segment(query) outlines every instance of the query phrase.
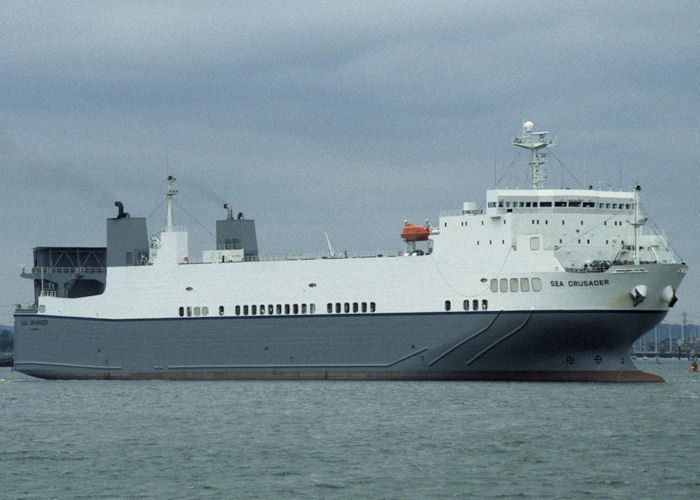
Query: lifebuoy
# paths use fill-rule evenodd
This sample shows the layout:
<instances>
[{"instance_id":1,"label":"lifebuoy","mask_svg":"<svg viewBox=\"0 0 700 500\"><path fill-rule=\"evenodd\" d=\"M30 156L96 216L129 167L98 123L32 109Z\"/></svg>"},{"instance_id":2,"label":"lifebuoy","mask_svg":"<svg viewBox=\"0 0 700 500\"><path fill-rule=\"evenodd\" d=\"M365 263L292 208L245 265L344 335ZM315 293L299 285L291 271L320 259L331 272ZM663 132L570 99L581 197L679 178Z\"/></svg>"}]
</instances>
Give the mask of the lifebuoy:
<instances>
[{"instance_id":1,"label":"lifebuoy","mask_svg":"<svg viewBox=\"0 0 700 500\"><path fill-rule=\"evenodd\" d=\"M558 245L554 245L554 250L558 250L559 246L558 248Z\"/></svg>"}]
</instances>

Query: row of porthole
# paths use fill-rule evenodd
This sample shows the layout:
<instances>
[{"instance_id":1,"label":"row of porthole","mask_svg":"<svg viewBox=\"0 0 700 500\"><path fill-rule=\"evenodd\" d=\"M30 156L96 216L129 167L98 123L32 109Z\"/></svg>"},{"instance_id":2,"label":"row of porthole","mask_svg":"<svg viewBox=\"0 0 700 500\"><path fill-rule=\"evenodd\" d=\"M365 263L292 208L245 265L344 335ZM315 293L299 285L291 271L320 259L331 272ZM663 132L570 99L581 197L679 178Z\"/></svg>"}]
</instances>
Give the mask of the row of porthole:
<instances>
[{"instance_id":1,"label":"row of porthole","mask_svg":"<svg viewBox=\"0 0 700 500\"><path fill-rule=\"evenodd\" d=\"M233 308L235 316L262 315L266 315L314 314L316 310L315 304L270 304L266 305L263 304L259 305L237 305ZM178 311L179 317L196 317L209 315L209 308L205 306L202 307L198 306L180 306ZM223 316L225 311L223 304L219 309L219 316Z\"/></svg>"},{"instance_id":2,"label":"row of porthole","mask_svg":"<svg viewBox=\"0 0 700 500\"><path fill-rule=\"evenodd\" d=\"M333 303L327 303L327 311L329 314L335 312L336 314L343 313L350 313L352 310L352 313L367 313L369 309L370 314L376 312L376 302L370 302L369 304L366 302L357 303L359 302L344 302L346 303L335 302L335 308Z\"/></svg>"},{"instance_id":3,"label":"row of porthole","mask_svg":"<svg viewBox=\"0 0 700 500\"><path fill-rule=\"evenodd\" d=\"M235 316L262 315L283 315L314 314L316 311L316 304L286 304L236 305L234 311ZM359 313L376 312L376 303L359 302L347 302L343 303L337 302L334 307L334 303L327 303L327 313ZM180 306L178 311L179 317L197 317L210 315L208 306ZM219 306L219 316L224 316L224 306Z\"/></svg>"},{"instance_id":4,"label":"row of porthole","mask_svg":"<svg viewBox=\"0 0 700 500\"><path fill-rule=\"evenodd\" d=\"M479 310L479 299L465 299L463 302L463 311L469 311L471 306L471 310L475 311ZM484 299L481 302L481 310L488 310L488 300ZM444 302L445 311L450 311L452 307L450 299Z\"/></svg>"},{"instance_id":5,"label":"row of porthole","mask_svg":"<svg viewBox=\"0 0 700 500\"><path fill-rule=\"evenodd\" d=\"M529 278L512 278L490 279L490 290L493 292L509 292L507 291L516 292L520 291L525 292L533 291L538 292L542 291L542 282L540 278L535 277L530 280Z\"/></svg>"}]
</instances>

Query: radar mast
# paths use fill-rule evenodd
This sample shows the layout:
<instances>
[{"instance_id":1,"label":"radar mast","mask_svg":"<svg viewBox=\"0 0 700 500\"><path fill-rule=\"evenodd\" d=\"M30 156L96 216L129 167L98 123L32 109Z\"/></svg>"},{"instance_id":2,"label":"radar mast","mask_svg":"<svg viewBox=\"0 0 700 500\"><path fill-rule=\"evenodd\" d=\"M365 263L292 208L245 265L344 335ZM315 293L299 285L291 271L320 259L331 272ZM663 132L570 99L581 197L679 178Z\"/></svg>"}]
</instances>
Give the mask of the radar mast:
<instances>
[{"instance_id":1,"label":"radar mast","mask_svg":"<svg viewBox=\"0 0 700 500\"><path fill-rule=\"evenodd\" d=\"M172 216L172 199L178 191L172 187L173 182L176 180L173 176L169 175L167 179L166 196L167 205L166 224L166 231L173 231Z\"/></svg>"},{"instance_id":2,"label":"radar mast","mask_svg":"<svg viewBox=\"0 0 700 500\"><path fill-rule=\"evenodd\" d=\"M530 155L529 164L531 168L532 183L533 189L543 189L546 178L546 172L541 167L545 164L544 155L538 152L539 150L556 144L553 139L545 137L550 133L546 131L540 132L533 132L534 124L530 121L526 121L523 125L522 136L513 139L513 145L530 150Z\"/></svg>"}]
</instances>

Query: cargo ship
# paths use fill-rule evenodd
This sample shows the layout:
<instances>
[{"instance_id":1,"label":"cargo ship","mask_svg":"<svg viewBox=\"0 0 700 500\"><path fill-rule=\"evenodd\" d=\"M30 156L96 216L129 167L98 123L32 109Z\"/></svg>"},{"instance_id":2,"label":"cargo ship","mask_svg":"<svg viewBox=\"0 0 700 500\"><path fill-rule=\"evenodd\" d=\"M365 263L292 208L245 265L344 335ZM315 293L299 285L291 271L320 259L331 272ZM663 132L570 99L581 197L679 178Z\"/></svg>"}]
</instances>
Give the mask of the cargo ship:
<instances>
[{"instance_id":1,"label":"cargo ship","mask_svg":"<svg viewBox=\"0 0 700 500\"><path fill-rule=\"evenodd\" d=\"M327 255L263 255L258 249L254 221L232 211L216 223L216 248L204 251L200 263L189 258L187 231L173 224L174 177L168 176L165 195L167 211L165 228L149 238L145 217L131 217L117 201L117 217L107 219L107 247L35 247L33 267L22 274L34 282L34 304L15 308L15 370L46 379L201 379L612 381L664 381L660 377L637 370L629 356L633 341L658 324L677 301L677 290L687 271L686 264L677 260L665 236L649 229L639 207L640 190L552 189L545 188L545 148L555 145L549 132L536 132L528 121L512 145L527 150L531 189L488 189L484 203L466 202L459 209L441 213L436 225L402 222L400 251L364 256L335 255L329 242Z\"/></svg>"}]
</instances>

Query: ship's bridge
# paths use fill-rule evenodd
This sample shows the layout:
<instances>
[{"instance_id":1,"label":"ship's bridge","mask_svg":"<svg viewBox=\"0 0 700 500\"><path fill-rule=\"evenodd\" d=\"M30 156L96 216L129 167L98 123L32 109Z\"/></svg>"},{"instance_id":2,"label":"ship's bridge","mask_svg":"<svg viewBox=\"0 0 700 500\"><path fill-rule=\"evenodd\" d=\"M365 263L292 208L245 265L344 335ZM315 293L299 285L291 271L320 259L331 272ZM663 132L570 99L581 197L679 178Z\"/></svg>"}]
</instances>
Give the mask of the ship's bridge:
<instances>
[{"instance_id":1,"label":"ship's bridge","mask_svg":"<svg viewBox=\"0 0 700 500\"><path fill-rule=\"evenodd\" d=\"M607 213L612 214L622 212L631 213L634 209L634 192L618 192L610 191L555 189L522 190L515 189L511 190L487 190L487 214L492 217L511 212L558 212Z\"/></svg>"}]
</instances>

